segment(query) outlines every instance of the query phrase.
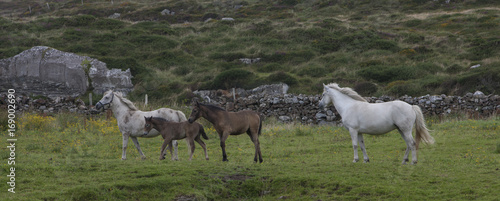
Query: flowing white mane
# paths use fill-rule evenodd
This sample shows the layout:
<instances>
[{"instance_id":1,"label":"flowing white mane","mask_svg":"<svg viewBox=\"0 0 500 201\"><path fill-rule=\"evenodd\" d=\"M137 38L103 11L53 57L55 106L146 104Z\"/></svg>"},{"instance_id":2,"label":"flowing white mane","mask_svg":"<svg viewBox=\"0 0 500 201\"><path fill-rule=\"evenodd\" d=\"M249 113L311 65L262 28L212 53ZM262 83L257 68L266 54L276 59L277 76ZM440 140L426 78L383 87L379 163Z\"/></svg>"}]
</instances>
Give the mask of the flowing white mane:
<instances>
[{"instance_id":1,"label":"flowing white mane","mask_svg":"<svg viewBox=\"0 0 500 201\"><path fill-rule=\"evenodd\" d=\"M124 97L122 96L124 95L120 92L114 92L110 90L111 91L106 92L106 94L111 93L109 92L114 93L115 96L122 102L131 110L134 111L138 111L138 110L132 102Z\"/></svg>"},{"instance_id":2,"label":"flowing white mane","mask_svg":"<svg viewBox=\"0 0 500 201\"><path fill-rule=\"evenodd\" d=\"M350 88L349 87L345 87L343 88L339 87L337 83L331 83L325 86L336 90L354 99L355 100L366 102L369 102L361 96L356 92Z\"/></svg>"}]
</instances>

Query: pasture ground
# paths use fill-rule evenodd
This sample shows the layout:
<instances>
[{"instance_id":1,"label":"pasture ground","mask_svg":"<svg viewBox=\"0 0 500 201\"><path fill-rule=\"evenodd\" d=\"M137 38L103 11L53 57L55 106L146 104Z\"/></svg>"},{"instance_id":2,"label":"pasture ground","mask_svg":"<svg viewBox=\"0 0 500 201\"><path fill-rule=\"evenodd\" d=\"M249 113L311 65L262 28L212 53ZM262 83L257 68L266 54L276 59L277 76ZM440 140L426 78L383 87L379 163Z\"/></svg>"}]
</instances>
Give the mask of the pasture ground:
<instances>
[{"instance_id":1,"label":"pasture ground","mask_svg":"<svg viewBox=\"0 0 500 201\"><path fill-rule=\"evenodd\" d=\"M207 144L210 160L205 162L201 147L197 144L193 160L189 162L185 141L179 141L179 161L158 160L162 138L158 137L149 139L142 138L138 139L147 158L142 161L132 142L128 144L127 160L121 161L121 137L114 119L96 118L92 119L66 114L60 114L54 117L44 117L34 114L24 114L18 121L16 149L16 194L9 193L7 182L10 167L7 163L9 152L4 142L0 156L2 160L0 167L1 180L0 187L2 200L215 200L410 200L498 200L500 196L500 119L478 121L474 120L436 122L427 119L428 127L434 131L430 134L437 140L434 145L421 145L417 165L400 165L406 146L397 131L386 135L365 137L370 163L352 163L353 153L349 134L344 128L327 126L287 125L266 121L260 140L264 162L260 165L253 162L254 146L246 135L230 136L226 142L229 162L223 162L217 133L203 120L210 140L204 140ZM3 130L0 141L5 142L7 134Z\"/></svg>"}]
</instances>

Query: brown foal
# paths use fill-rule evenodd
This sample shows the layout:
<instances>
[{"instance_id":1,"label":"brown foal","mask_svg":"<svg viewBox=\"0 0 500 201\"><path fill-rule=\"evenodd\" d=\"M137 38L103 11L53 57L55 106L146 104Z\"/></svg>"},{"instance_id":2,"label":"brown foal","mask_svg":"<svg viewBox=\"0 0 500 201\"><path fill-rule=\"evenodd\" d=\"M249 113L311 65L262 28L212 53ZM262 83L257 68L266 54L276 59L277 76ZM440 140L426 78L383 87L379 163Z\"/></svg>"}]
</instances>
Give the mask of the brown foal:
<instances>
[{"instance_id":1,"label":"brown foal","mask_svg":"<svg viewBox=\"0 0 500 201\"><path fill-rule=\"evenodd\" d=\"M190 156L189 160L191 160L195 149L194 141L198 142L204 150L205 154L205 159L209 160L205 143L200 139L200 133L203 137L203 138L208 140L207 136L202 125L198 123L188 123L187 121L181 122L172 122L160 117L144 117L145 119L144 135L147 135L152 128L156 129L160 133L164 140L164 142L161 148L161 154L159 159L161 160L165 159L166 151L166 146L169 145L169 150L172 155L172 140L180 140L185 138L190 148Z\"/></svg>"},{"instance_id":2,"label":"brown foal","mask_svg":"<svg viewBox=\"0 0 500 201\"><path fill-rule=\"evenodd\" d=\"M247 110L236 112L228 112L221 108L216 106L198 103L197 101L193 104L193 108L190 116L187 122L194 123L198 118L203 117L212 123L220 138L220 145L222 149L223 161L228 161L225 149L225 142L229 135L238 135L246 132L250 137L255 146L255 154L254 161L257 162L257 156L260 163L262 163L262 159L259 140L258 137L261 133L262 121L261 117L256 111Z\"/></svg>"}]
</instances>

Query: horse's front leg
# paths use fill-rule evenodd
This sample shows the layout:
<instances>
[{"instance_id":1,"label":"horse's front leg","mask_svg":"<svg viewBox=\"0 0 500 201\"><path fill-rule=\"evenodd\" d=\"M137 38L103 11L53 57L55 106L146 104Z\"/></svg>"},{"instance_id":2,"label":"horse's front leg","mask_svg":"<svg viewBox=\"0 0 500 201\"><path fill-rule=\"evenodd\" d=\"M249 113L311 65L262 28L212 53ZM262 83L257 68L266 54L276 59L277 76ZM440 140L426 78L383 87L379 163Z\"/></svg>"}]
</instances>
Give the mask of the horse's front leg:
<instances>
[{"instance_id":1,"label":"horse's front leg","mask_svg":"<svg viewBox=\"0 0 500 201\"><path fill-rule=\"evenodd\" d=\"M161 160L165 159L166 146L170 143L169 140L170 139L165 138L163 143L161 149L159 160Z\"/></svg>"},{"instance_id":2,"label":"horse's front leg","mask_svg":"<svg viewBox=\"0 0 500 201\"><path fill-rule=\"evenodd\" d=\"M361 149L363 153L364 161L364 163L368 163L369 162L369 158L366 151L364 142L363 135L360 133L358 133L358 141Z\"/></svg>"},{"instance_id":3,"label":"horse's front leg","mask_svg":"<svg viewBox=\"0 0 500 201\"><path fill-rule=\"evenodd\" d=\"M128 133L122 133L123 140L122 143L122 160L126 160L126 151L128 143L129 135Z\"/></svg>"},{"instance_id":4,"label":"horse's front leg","mask_svg":"<svg viewBox=\"0 0 500 201\"><path fill-rule=\"evenodd\" d=\"M141 159L144 159L142 160L146 159L146 157L143 153L140 147L137 137L131 136L132 140L134 143L134 144L136 147L141 157Z\"/></svg>"},{"instance_id":5,"label":"horse's front leg","mask_svg":"<svg viewBox=\"0 0 500 201\"><path fill-rule=\"evenodd\" d=\"M358 131L352 128L348 128L351 136L353 149L354 153L354 158L353 163L355 163L359 161L357 147L358 147L357 142L358 144Z\"/></svg>"}]
</instances>

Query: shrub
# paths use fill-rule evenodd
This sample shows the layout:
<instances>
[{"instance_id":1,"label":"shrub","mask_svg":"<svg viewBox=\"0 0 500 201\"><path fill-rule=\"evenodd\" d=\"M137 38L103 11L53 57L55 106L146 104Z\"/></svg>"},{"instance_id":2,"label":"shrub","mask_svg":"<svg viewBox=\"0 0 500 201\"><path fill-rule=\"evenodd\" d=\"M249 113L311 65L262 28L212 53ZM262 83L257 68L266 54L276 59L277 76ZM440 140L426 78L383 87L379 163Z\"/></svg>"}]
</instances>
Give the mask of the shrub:
<instances>
[{"instance_id":1,"label":"shrub","mask_svg":"<svg viewBox=\"0 0 500 201\"><path fill-rule=\"evenodd\" d=\"M209 56L210 59L219 60L223 60L229 62L242 58L244 58L247 56L243 53L239 52L233 52L225 53L217 52L210 55Z\"/></svg>"},{"instance_id":2,"label":"shrub","mask_svg":"<svg viewBox=\"0 0 500 201\"><path fill-rule=\"evenodd\" d=\"M191 70L189 67L185 66L180 66L176 68L172 71L175 75L183 76L188 74L192 71Z\"/></svg>"},{"instance_id":3,"label":"shrub","mask_svg":"<svg viewBox=\"0 0 500 201\"><path fill-rule=\"evenodd\" d=\"M150 46L157 49L170 49L175 48L178 44L179 43L175 41L166 37L158 35L142 35L132 38L131 42L137 45L138 46L145 46L150 47Z\"/></svg>"},{"instance_id":4,"label":"shrub","mask_svg":"<svg viewBox=\"0 0 500 201\"><path fill-rule=\"evenodd\" d=\"M445 73L446 72L450 74L456 74L462 72L464 69L465 71L465 68L457 64L454 64L450 66L445 69Z\"/></svg>"},{"instance_id":5,"label":"shrub","mask_svg":"<svg viewBox=\"0 0 500 201\"><path fill-rule=\"evenodd\" d=\"M268 76L267 80L272 83L286 83L287 85L292 86L298 84L298 82L296 78L285 72L281 71L279 71Z\"/></svg>"},{"instance_id":6,"label":"shrub","mask_svg":"<svg viewBox=\"0 0 500 201\"><path fill-rule=\"evenodd\" d=\"M353 88L353 89L360 94L364 96L372 96L376 93L378 89L376 85L374 83L368 82L363 82L358 84Z\"/></svg>"},{"instance_id":7,"label":"shrub","mask_svg":"<svg viewBox=\"0 0 500 201\"><path fill-rule=\"evenodd\" d=\"M95 17L91 15L77 15L70 19L67 24L69 25L67 26L71 26L80 27L89 26L96 21L96 17Z\"/></svg>"},{"instance_id":8,"label":"shrub","mask_svg":"<svg viewBox=\"0 0 500 201\"><path fill-rule=\"evenodd\" d=\"M265 72L265 73L277 71L283 70L285 71L289 68L284 67L281 65L277 63L270 63L259 67L257 70L257 71L261 72Z\"/></svg>"},{"instance_id":9,"label":"shrub","mask_svg":"<svg viewBox=\"0 0 500 201\"><path fill-rule=\"evenodd\" d=\"M92 25L95 26L96 28L103 29L119 29L124 27L125 26L125 22L118 20L112 19L102 18L98 20Z\"/></svg>"},{"instance_id":10,"label":"shrub","mask_svg":"<svg viewBox=\"0 0 500 201\"><path fill-rule=\"evenodd\" d=\"M305 75L313 77L321 77L325 76L328 72L328 71L326 68L318 66L312 65L313 66L308 66L299 70L298 75L303 76Z\"/></svg>"},{"instance_id":11,"label":"shrub","mask_svg":"<svg viewBox=\"0 0 500 201\"><path fill-rule=\"evenodd\" d=\"M403 41L407 43L414 44L420 43L424 41L425 40L425 36L420 35L415 33L409 33Z\"/></svg>"},{"instance_id":12,"label":"shrub","mask_svg":"<svg viewBox=\"0 0 500 201\"><path fill-rule=\"evenodd\" d=\"M419 74L420 71L414 66L391 66L378 65L374 66L371 66L358 71L357 74L362 77L366 79L373 80L380 82L388 82L398 80L404 80L415 79L419 77L424 76L425 73L423 72Z\"/></svg>"},{"instance_id":13,"label":"shrub","mask_svg":"<svg viewBox=\"0 0 500 201\"><path fill-rule=\"evenodd\" d=\"M251 82L255 75L252 73L248 71L240 69L233 69L222 72L215 77L211 84L211 88L214 89L227 89L231 88L236 87L242 88L246 86Z\"/></svg>"},{"instance_id":14,"label":"shrub","mask_svg":"<svg viewBox=\"0 0 500 201\"><path fill-rule=\"evenodd\" d=\"M376 49L387 50L395 52L397 52L399 49L397 42L388 40L381 39L377 39L370 42L370 43L367 47L370 49Z\"/></svg>"},{"instance_id":15,"label":"shrub","mask_svg":"<svg viewBox=\"0 0 500 201\"><path fill-rule=\"evenodd\" d=\"M425 89L414 83L406 81L396 81L391 83L387 86L390 86L389 90L388 90L390 95L397 96L407 95L414 96L418 96L428 93Z\"/></svg>"}]
</instances>

